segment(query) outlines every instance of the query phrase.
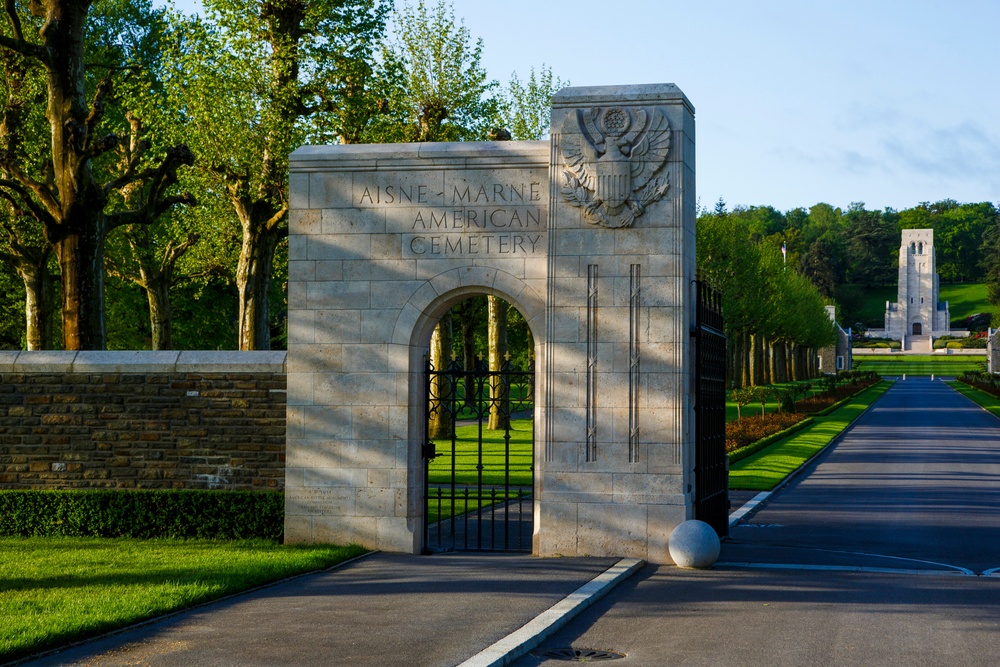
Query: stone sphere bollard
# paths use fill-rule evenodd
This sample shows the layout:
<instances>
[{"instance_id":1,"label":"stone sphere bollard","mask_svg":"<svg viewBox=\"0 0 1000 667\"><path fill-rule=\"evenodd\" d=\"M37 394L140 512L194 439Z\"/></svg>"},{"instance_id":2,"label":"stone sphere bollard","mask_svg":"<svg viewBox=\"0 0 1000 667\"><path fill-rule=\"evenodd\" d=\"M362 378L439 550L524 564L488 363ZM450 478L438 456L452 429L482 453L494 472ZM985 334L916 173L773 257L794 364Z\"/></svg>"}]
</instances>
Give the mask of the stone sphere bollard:
<instances>
[{"instance_id":1,"label":"stone sphere bollard","mask_svg":"<svg viewBox=\"0 0 1000 667\"><path fill-rule=\"evenodd\" d=\"M706 523L698 520L689 520L678 525L670 535L668 546L670 555L676 565L685 568L709 568L715 563L719 556L721 547L720 541L714 529Z\"/></svg>"}]
</instances>

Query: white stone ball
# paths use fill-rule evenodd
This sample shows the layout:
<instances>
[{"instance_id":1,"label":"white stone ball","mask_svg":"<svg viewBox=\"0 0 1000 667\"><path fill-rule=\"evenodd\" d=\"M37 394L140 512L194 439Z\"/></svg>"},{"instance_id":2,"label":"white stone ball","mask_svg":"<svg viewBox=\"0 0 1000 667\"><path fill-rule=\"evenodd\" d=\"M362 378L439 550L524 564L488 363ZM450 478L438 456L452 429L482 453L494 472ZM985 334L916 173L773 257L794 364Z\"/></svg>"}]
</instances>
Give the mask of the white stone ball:
<instances>
[{"instance_id":1,"label":"white stone ball","mask_svg":"<svg viewBox=\"0 0 1000 667\"><path fill-rule=\"evenodd\" d=\"M671 534L668 543L669 554L676 565L685 568L709 568L715 563L720 554L721 544L718 536L713 528L706 523L698 520L688 520L677 526Z\"/></svg>"}]
</instances>

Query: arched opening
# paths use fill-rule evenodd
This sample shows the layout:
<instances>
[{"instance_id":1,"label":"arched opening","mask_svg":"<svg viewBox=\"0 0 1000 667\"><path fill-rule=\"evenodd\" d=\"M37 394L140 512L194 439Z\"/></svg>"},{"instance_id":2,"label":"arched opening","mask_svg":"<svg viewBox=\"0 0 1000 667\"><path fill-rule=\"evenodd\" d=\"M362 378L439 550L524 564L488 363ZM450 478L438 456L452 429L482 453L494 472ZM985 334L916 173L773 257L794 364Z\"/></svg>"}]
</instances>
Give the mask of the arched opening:
<instances>
[{"instance_id":1,"label":"arched opening","mask_svg":"<svg viewBox=\"0 0 1000 667\"><path fill-rule=\"evenodd\" d=\"M914 322L912 325L912 335L917 336L922 334L922 324L919 322Z\"/></svg>"},{"instance_id":2,"label":"arched opening","mask_svg":"<svg viewBox=\"0 0 1000 667\"><path fill-rule=\"evenodd\" d=\"M488 551L531 551L535 495L535 408L537 396L534 359L537 342L523 313L499 294L465 294L435 310L441 313L424 348L423 389L423 478L424 552L463 550Z\"/></svg>"},{"instance_id":3,"label":"arched opening","mask_svg":"<svg viewBox=\"0 0 1000 667\"><path fill-rule=\"evenodd\" d=\"M919 242L918 245L918 254L922 255L923 253L923 242Z\"/></svg>"}]
</instances>

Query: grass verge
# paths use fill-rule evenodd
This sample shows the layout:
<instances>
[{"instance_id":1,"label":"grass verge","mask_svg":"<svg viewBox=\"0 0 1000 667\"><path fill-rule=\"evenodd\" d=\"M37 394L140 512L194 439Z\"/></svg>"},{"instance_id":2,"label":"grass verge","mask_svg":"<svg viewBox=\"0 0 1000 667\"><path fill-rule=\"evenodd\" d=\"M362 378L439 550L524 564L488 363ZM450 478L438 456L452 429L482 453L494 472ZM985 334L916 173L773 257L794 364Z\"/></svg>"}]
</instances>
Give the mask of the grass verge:
<instances>
[{"instance_id":1,"label":"grass verge","mask_svg":"<svg viewBox=\"0 0 1000 667\"><path fill-rule=\"evenodd\" d=\"M882 375L898 376L904 374L916 376L920 375L957 376L967 371L976 371L978 363L985 361L985 355L897 355L856 355L854 359L857 370L868 371L873 371Z\"/></svg>"},{"instance_id":2,"label":"grass verge","mask_svg":"<svg viewBox=\"0 0 1000 667\"><path fill-rule=\"evenodd\" d=\"M815 417L811 425L753 455L731 465L729 473L729 489L765 491L773 489L841 433L891 386L891 382L883 380L849 400L829 415Z\"/></svg>"},{"instance_id":3,"label":"grass verge","mask_svg":"<svg viewBox=\"0 0 1000 667\"><path fill-rule=\"evenodd\" d=\"M957 391L961 394L969 398L995 416L1000 417L1000 399L986 392L982 391L963 382L954 380L946 383L949 386Z\"/></svg>"},{"instance_id":4,"label":"grass verge","mask_svg":"<svg viewBox=\"0 0 1000 667\"><path fill-rule=\"evenodd\" d=\"M326 568L366 552L359 546L307 545L281 545L273 541L261 540L230 542L199 540L149 540L86 538L11 538L0 538L0 663L60 646L304 572Z\"/></svg>"},{"instance_id":5,"label":"grass verge","mask_svg":"<svg viewBox=\"0 0 1000 667\"><path fill-rule=\"evenodd\" d=\"M430 462L429 480L432 485L450 484L454 465L455 483L461 485L478 485L479 447L479 425L457 427L453 452L451 440L434 440L437 456ZM533 436L533 419L511 421L510 460L510 484L514 486L532 486ZM505 464L507 453L504 431L489 431L484 424L482 432L483 436L482 471L484 485L503 486L505 481Z\"/></svg>"}]
</instances>

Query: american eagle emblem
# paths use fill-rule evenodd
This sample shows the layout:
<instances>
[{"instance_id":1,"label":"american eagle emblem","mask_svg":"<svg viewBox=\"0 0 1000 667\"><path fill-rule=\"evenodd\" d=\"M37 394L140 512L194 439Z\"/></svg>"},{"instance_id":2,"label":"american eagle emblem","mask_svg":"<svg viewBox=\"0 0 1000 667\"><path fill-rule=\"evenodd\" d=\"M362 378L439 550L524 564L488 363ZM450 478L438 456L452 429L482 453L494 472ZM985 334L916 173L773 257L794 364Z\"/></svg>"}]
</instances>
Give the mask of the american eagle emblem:
<instances>
[{"instance_id":1,"label":"american eagle emblem","mask_svg":"<svg viewBox=\"0 0 1000 667\"><path fill-rule=\"evenodd\" d=\"M671 137L669 122L661 109L610 107L604 108L579 109L564 120L561 142L562 155L567 168L563 173L562 195L571 205L583 208L591 222L611 228L629 227L643 213L648 205L660 199L670 187L665 173L658 175L667 160Z\"/></svg>"}]
</instances>

